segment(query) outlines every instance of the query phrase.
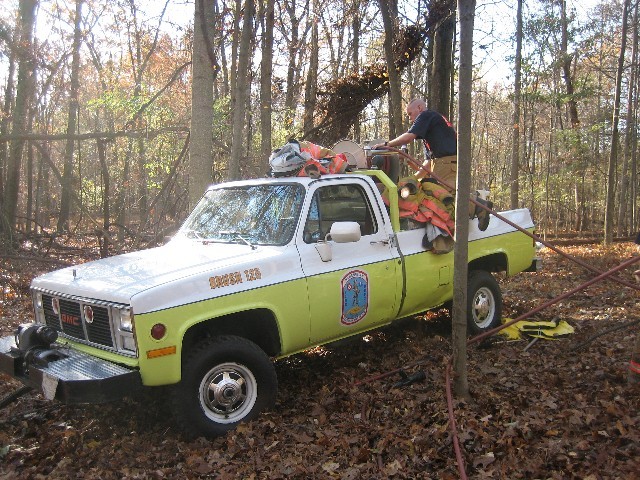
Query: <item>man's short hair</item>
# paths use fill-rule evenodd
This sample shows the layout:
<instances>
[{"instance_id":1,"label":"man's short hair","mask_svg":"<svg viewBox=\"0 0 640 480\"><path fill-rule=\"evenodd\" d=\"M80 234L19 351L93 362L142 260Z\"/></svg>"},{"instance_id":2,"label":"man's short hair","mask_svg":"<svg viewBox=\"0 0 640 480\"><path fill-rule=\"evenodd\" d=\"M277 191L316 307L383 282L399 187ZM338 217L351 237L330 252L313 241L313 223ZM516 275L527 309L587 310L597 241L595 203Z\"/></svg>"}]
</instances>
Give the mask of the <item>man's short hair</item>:
<instances>
[{"instance_id":1,"label":"man's short hair","mask_svg":"<svg viewBox=\"0 0 640 480\"><path fill-rule=\"evenodd\" d=\"M408 103L407 107L409 107L415 105L419 105L423 107L424 108L426 108L426 102L421 98L414 98Z\"/></svg>"}]
</instances>

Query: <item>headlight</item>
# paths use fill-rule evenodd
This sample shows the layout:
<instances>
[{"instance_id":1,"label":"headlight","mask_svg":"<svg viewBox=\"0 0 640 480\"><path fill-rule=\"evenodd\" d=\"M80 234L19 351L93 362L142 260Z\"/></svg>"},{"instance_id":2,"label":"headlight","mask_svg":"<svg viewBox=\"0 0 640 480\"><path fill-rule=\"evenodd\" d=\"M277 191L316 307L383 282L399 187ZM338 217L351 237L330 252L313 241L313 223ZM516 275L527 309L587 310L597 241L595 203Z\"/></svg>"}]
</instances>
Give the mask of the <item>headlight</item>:
<instances>
[{"instance_id":1,"label":"headlight","mask_svg":"<svg viewBox=\"0 0 640 480\"><path fill-rule=\"evenodd\" d=\"M56 297L52 297L51 299L51 303L52 311L55 313L53 314L59 315L60 308L59 303L59 299Z\"/></svg>"},{"instance_id":2,"label":"headlight","mask_svg":"<svg viewBox=\"0 0 640 480\"><path fill-rule=\"evenodd\" d=\"M32 295L34 310L35 318L35 322L41 324L45 324L46 322L44 309L45 305L44 306L43 296L41 292L35 291L32 290Z\"/></svg>"},{"instance_id":3,"label":"headlight","mask_svg":"<svg viewBox=\"0 0 640 480\"><path fill-rule=\"evenodd\" d=\"M119 321L119 326L120 330L128 332L133 332L133 313L130 308L118 309Z\"/></svg>"},{"instance_id":4,"label":"headlight","mask_svg":"<svg viewBox=\"0 0 640 480\"><path fill-rule=\"evenodd\" d=\"M136 352L136 344L133 332L134 330L134 313L131 307L123 307L112 310L112 315L115 326L115 335L118 349L129 352Z\"/></svg>"},{"instance_id":5,"label":"headlight","mask_svg":"<svg viewBox=\"0 0 640 480\"><path fill-rule=\"evenodd\" d=\"M42 294L41 292L37 292L35 295L35 308L38 310L42 310L43 308L43 303Z\"/></svg>"},{"instance_id":6,"label":"headlight","mask_svg":"<svg viewBox=\"0 0 640 480\"><path fill-rule=\"evenodd\" d=\"M122 340L122 348L129 351L134 352L136 351L136 346L135 341L133 337L124 337L123 335Z\"/></svg>"}]
</instances>

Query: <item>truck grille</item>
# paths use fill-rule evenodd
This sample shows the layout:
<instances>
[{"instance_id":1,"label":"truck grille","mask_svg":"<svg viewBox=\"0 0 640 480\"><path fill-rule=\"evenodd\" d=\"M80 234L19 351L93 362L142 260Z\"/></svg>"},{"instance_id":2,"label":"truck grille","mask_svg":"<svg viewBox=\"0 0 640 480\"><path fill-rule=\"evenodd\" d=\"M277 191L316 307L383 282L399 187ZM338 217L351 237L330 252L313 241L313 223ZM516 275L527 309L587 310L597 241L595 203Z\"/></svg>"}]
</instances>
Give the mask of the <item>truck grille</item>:
<instances>
[{"instance_id":1,"label":"truck grille","mask_svg":"<svg viewBox=\"0 0 640 480\"><path fill-rule=\"evenodd\" d=\"M108 307L94 303L42 294L42 300L46 324L72 338L114 349L114 344ZM84 306L89 306L93 311L93 321L89 322L84 314ZM59 303L59 314L54 313L53 304L54 297Z\"/></svg>"}]
</instances>

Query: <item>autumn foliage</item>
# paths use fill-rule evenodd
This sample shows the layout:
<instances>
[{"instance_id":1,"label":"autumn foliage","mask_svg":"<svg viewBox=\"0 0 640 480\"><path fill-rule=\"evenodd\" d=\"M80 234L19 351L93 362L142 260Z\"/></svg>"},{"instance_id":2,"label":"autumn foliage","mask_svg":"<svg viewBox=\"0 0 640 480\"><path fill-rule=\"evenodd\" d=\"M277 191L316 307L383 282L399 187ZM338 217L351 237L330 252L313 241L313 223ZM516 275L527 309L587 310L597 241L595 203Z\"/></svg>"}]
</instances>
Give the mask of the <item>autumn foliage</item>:
<instances>
[{"instance_id":1,"label":"autumn foliage","mask_svg":"<svg viewBox=\"0 0 640 480\"><path fill-rule=\"evenodd\" d=\"M107 405L62 406L30 393L0 411L0 478L209 478L230 479L333 478L350 479L425 478L458 479L448 424L444 384L444 365L451 350L449 314L443 310L405 321L344 345L316 349L276 363L280 386L276 408L220 439L185 441L168 415L164 389L151 390L142 396ZM540 313L539 319L562 318L577 330L571 337L556 341L540 340L525 351L530 340L508 341L501 337L469 350L469 379L473 400L455 402L455 412L468 478L632 479L640 469L640 386L626 385L629 356L640 318L636 292L606 280ZM543 249L544 271L499 279L504 292L505 316L515 317L593 277L591 273ZM3 284L1 334L8 335L18 323L31 318L28 282L32 275L55 265L17 257L3 260L0 274ZM605 272L637 252L631 243L619 243L607 248L591 244L562 248ZM423 370L427 379L407 386L394 388L401 375L378 376L400 368L408 374ZM82 250L67 246L56 255L61 261L83 261ZM0 398L21 386L3 377L0 387ZM631 326L599 337L593 336L615 326ZM630 281L631 271L621 274Z\"/></svg>"}]
</instances>

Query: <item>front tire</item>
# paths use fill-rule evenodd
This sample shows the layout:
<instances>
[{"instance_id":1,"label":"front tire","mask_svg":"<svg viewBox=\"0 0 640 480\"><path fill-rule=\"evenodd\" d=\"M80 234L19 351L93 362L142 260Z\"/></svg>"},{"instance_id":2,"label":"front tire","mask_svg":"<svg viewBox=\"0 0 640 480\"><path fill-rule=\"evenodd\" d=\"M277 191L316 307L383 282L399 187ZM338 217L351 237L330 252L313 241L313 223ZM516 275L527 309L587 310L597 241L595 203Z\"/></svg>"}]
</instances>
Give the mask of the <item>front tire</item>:
<instances>
[{"instance_id":1,"label":"front tire","mask_svg":"<svg viewBox=\"0 0 640 480\"><path fill-rule=\"evenodd\" d=\"M172 398L173 408L178 425L188 437L203 436L211 438L222 435L236 427L239 423L255 419L261 411L274 405L277 392L277 378L273 364L263 350L249 340L235 336L220 336L204 340L199 343L184 357L181 381L173 387Z\"/></svg>"},{"instance_id":2,"label":"front tire","mask_svg":"<svg viewBox=\"0 0 640 480\"><path fill-rule=\"evenodd\" d=\"M467 317L469 334L476 335L497 327L501 324L502 306L502 297L500 288L494 277L488 272L480 270L469 271L468 282L468 294Z\"/></svg>"}]
</instances>

